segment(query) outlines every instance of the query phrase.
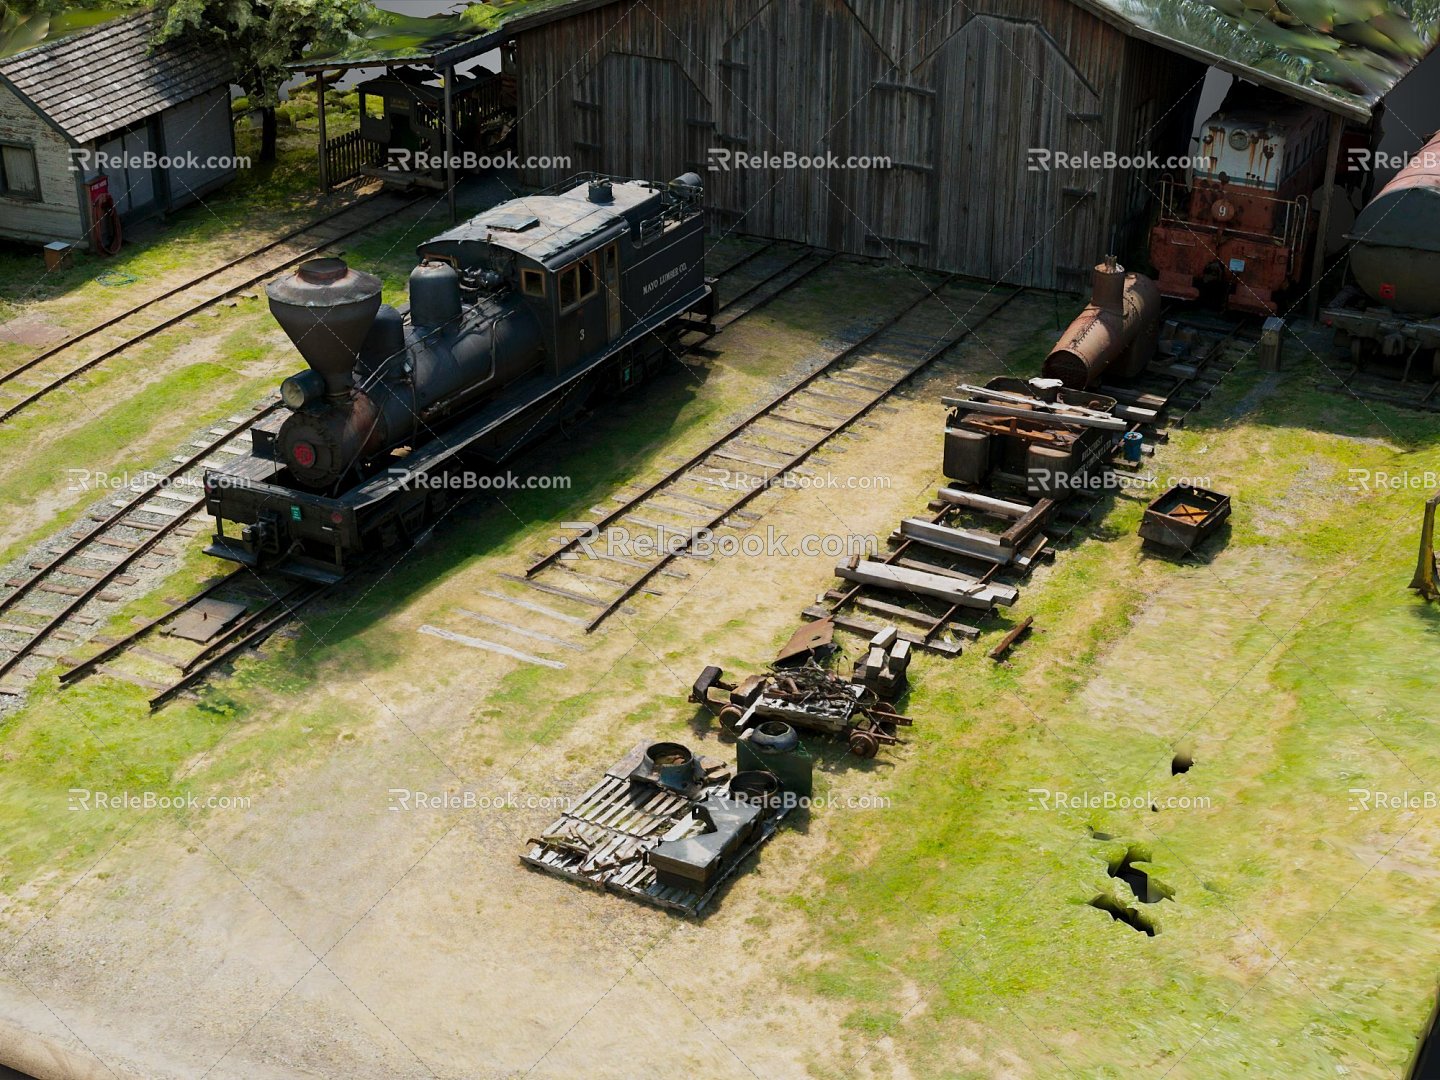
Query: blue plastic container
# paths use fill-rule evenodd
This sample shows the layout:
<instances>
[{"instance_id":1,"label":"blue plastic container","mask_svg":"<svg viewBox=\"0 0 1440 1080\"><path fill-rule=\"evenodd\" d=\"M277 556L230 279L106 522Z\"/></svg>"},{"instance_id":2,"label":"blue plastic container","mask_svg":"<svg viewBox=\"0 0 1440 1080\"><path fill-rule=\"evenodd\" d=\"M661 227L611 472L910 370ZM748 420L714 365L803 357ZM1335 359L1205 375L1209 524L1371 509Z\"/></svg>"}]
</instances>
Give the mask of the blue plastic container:
<instances>
[{"instance_id":1,"label":"blue plastic container","mask_svg":"<svg viewBox=\"0 0 1440 1080\"><path fill-rule=\"evenodd\" d=\"M1142 459L1142 453L1144 442L1143 435L1137 431L1129 431L1124 434L1122 444L1124 460L1132 464L1139 464Z\"/></svg>"}]
</instances>

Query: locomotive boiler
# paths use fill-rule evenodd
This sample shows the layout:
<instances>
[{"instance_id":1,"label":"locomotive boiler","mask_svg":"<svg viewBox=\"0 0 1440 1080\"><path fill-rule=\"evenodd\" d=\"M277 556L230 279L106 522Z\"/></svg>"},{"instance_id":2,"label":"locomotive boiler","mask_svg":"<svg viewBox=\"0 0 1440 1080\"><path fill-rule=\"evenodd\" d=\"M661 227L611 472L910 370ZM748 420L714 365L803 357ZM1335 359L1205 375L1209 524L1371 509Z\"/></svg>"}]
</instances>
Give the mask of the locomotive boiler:
<instances>
[{"instance_id":1,"label":"locomotive boiler","mask_svg":"<svg viewBox=\"0 0 1440 1080\"><path fill-rule=\"evenodd\" d=\"M510 200L418 246L418 264L409 276L407 305L384 304L380 279L333 258L312 260L267 286L270 310L308 366L280 385L285 413L268 416L253 427L250 452L225 468L205 471L206 504L217 525L208 553L252 566L271 566L307 580L334 581L360 556L411 540L438 517L459 494L480 486L519 450L581 415L600 395L628 390L659 369L685 328L713 332L714 288L703 272L702 185L694 173L666 184L588 176L552 193Z\"/></svg>"},{"instance_id":2,"label":"locomotive boiler","mask_svg":"<svg viewBox=\"0 0 1440 1080\"><path fill-rule=\"evenodd\" d=\"M1379 357L1404 365L1404 376L1416 373L1440 380L1440 137L1437 133L1359 213L1347 239L1352 245L1349 262L1353 283L1346 285L1322 314L1322 323L1336 329L1336 345L1358 364Z\"/></svg>"},{"instance_id":3,"label":"locomotive boiler","mask_svg":"<svg viewBox=\"0 0 1440 1080\"><path fill-rule=\"evenodd\" d=\"M1228 309L1267 315L1276 314L1276 297L1301 282L1307 252L1315 239L1311 197L1323 180L1327 131L1323 111L1274 94L1244 87L1203 125L1198 157L1183 184L1171 178L1161 180L1159 219L1150 234L1150 255L1163 296L1192 301L1210 293Z\"/></svg>"},{"instance_id":4,"label":"locomotive boiler","mask_svg":"<svg viewBox=\"0 0 1440 1080\"><path fill-rule=\"evenodd\" d=\"M1068 389L1083 390L1095 385L1107 373L1111 379L1128 379L1140 374L1155 353L1159 330L1160 298L1156 283L1144 275L1129 273L1111 256L1093 268L1091 301L1069 325L1043 364L1043 376L1060 380Z\"/></svg>"}]
</instances>

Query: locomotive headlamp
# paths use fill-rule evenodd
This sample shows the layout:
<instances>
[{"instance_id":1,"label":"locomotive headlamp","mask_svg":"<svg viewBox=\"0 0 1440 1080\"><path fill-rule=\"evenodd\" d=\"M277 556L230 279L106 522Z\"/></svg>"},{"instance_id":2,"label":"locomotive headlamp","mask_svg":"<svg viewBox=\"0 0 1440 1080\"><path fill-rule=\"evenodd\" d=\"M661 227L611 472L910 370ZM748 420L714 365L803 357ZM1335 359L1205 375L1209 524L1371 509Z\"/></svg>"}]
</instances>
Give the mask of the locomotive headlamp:
<instances>
[{"instance_id":1,"label":"locomotive headlamp","mask_svg":"<svg viewBox=\"0 0 1440 1080\"><path fill-rule=\"evenodd\" d=\"M308 369L284 380L281 385L280 392L283 403L292 410L299 410L308 404L318 400L324 395L325 385L323 377L314 370Z\"/></svg>"},{"instance_id":2,"label":"locomotive headlamp","mask_svg":"<svg viewBox=\"0 0 1440 1080\"><path fill-rule=\"evenodd\" d=\"M1229 144L1231 148L1237 151L1244 151L1249 147L1251 139L1248 133L1244 130L1236 129L1231 132L1229 136Z\"/></svg>"}]
</instances>

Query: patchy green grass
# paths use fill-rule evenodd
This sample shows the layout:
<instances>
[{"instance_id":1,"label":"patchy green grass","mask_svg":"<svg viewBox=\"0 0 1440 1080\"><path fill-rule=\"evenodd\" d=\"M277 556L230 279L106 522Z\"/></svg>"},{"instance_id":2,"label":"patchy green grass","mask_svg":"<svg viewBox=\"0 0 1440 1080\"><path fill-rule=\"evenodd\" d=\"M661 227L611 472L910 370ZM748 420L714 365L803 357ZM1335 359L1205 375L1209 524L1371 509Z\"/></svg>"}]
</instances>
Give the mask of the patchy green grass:
<instances>
[{"instance_id":1,"label":"patchy green grass","mask_svg":"<svg viewBox=\"0 0 1440 1080\"><path fill-rule=\"evenodd\" d=\"M1093 536L1025 594L1013 617L1035 613L1039 632L1004 669L979 659L920 668L906 711L921 718L909 766L892 772L882 840L869 814L835 821L834 851L820 885L791 895L814 933L801 964L808 987L848 1006L854 1067L883 1035L896 1040L916 1075L982 1076L1017 1058L1039 1073L1113 1077L1178 1067L1175 1076L1397 1074L1428 1008L1440 928L1428 883L1435 873L1435 811L1354 810L1354 789L1423 793L1440 774L1432 674L1440 617L1407 591L1423 496L1413 491L1354 491L1355 470L1440 470L1435 422L1322 394L1305 374L1270 381L1263 400L1245 400L1263 380L1247 369L1147 467L1160 473L1179 467L1235 495L1237 510L1228 545L1206 564L1179 565L1142 555L1133 534L1143 500L1123 495ZM1175 898L1144 904L1105 867L1132 843ZM1038 806L1036 792L1143 794L1139 809ZM1155 920L1161 932L1148 938L1087 903L1103 894ZM1172 777L1170 757L1183 742L1198 745L1194 768ZM1171 798L1208 798L1206 809L1173 806Z\"/></svg>"}]
</instances>

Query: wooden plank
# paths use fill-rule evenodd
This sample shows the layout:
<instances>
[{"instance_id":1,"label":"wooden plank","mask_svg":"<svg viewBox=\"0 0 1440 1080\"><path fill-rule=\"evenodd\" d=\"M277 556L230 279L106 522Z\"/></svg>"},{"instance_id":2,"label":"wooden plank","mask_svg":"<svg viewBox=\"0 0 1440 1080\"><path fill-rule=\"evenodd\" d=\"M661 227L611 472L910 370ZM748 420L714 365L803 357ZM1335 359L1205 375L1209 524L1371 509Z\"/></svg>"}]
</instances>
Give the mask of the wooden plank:
<instances>
[{"instance_id":1,"label":"wooden plank","mask_svg":"<svg viewBox=\"0 0 1440 1080\"><path fill-rule=\"evenodd\" d=\"M937 493L938 498L945 503L977 510L994 515L1014 519L1021 518L1033 508L1025 504L953 488L940 488Z\"/></svg>"},{"instance_id":2,"label":"wooden plank","mask_svg":"<svg viewBox=\"0 0 1440 1080\"><path fill-rule=\"evenodd\" d=\"M1008 631L1005 635L988 654L990 659L997 662L1002 661L1008 652L1033 625L1034 619L1033 615L1028 617Z\"/></svg>"},{"instance_id":3,"label":"wooden plank","mask_svg":"<svg viewBox=\"0 0 1440 1080\"><path fill-rule=\"evenodd\" d=\"M1014 587L996 583L971 585L937 574L903 568L870 560L859 560L854 567L841 563L835 567L836 575L844 579L894 591L912 593L942 600L950 604L986 610L997 604L1012 605L1018 597L1018 591Z\"/></svg>"},{"instance_id":4,"label":"wooden plank","mask_svg":"<svg viewBox=\"0 0 1440 1080\"><path fill-rule=\"evenodd\" d=\"M884 628L882 624L843 613L832 613L824 606L812 605L804 610L803 614L811 619L831 618L838 628L870 638ZM913 645L949 656L961 656L962 650L961 644L939 640L926 640L923 635L900 629L898 636Z\"/></svg>"},{"instance_id":5,"label":"wooden plank","mask_svg":"<svg viewBox=\"0 0 1440 1080\"><path fill-rule=\"evenodd\" d=\"M979 531L941 525L917 518L904 518L900 524L900 536L940 550L973 557L1001 565L1009 564L1015 554L1015 547L1000 536Z\"/></svg>"},{"instance_id":6,"label":"wooden plank","mask_svg":"<svg viewBox=\"0 0 1440 1080\"><path fill-rule=\"evenodd\" d=\"M482 594L537 614L542 614L560 621L584 627L586 620L542 605L517 598L492 590L481 590Z\"/></svg>"},{"instance_id":7,"label":"wooden plank","mask_svg":"<svg viewBox=\"0 0 1440 1080\"><path fill-rule=\"evenodd\" d=\"M528 638L575 651L584 651L581 645L546 633L517 626L485 614L461 608L457 611L462 615L475 620Z\"/></svg>"},{"instance_id":8,"label":"wooden plank","mask_svg":"<svg viewBox=\"0 0 1440 1080\"><path fill-rule=\"evenodd\" d=\"M1126 431L1129 425L1123 419L1070 412L1052 412L995 402L984 402L947 397L941 397L944 404L971 412L1022 419L1048 426L1080 426L1120 432Z\"/></svg>"},{"instance_id":9,"label":"wooden plank","mask_svg":"<svg viewBox=\"0 0 1440 1080\"><path fill-rule=\"evenodd\" d=\"M607 607L606 602L592 596L588 596L558 587L516 575L501 573L500 578L524 584L539 591L591 606L602 608Z\"/></svg>"},{"instance_id":10,"label":"wooden plank","mask_svg":"<svg viewBox=\"0 0 1440 1080\"><path fill-rule=\"evenodd\" d=\"M896 619L928 627L932 626L935 621L935 615L863 596L857 596L850 601L857 607ZM965 623L950 621L945 628L973 640L979 636L980 630ZM833 601L842 600L847 594L836 589L825 592L825 599Z\"/></svg>"}]
</instances>

